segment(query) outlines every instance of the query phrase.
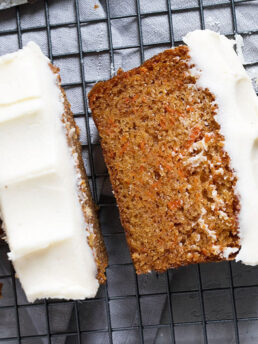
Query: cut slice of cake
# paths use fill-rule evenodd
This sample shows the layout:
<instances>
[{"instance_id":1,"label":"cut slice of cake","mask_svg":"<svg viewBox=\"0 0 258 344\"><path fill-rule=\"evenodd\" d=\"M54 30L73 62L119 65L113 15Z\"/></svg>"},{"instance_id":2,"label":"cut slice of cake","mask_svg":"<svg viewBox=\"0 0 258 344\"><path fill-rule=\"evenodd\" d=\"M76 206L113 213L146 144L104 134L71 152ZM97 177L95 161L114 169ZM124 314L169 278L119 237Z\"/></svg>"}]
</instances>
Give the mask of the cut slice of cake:
<instances>
[{"instance_id":1,"label":"cut slice of cake","mask_svg":"<svg viewBox=\"0 0 258 344\"><path fill-rule=\"evenodd\" d=\"M79 138L79 129L76 125L64 91L61 87L59 72L42 53L39 47L31 41L23 50L0 57L0 207L6 238L10 249L9 258L11 259L29 301L42 298L82 299L95 296L99 285L105 281L105 269L107 265L107 257L94 208L83 163Z\"/></svg>"},{"instance_id":2,"label":"cut slice of cake","mask_svg":"<svg viewBox=\"0 0 258 344\"><path fill-rule=\"evenodd\" d=\"M237 258L248 264L258 264L258 231L257 227L258 191L257 167L258 141L258 110L257 99L250 80L233 48L234 42L214 32L206 30L189 33L184 39L187 45L167 50L145 62L142 66L127 72L119 71L117 76L106 82L100 82L94 86L89 95L89 100L95 122L100 134L103 151L132 257L137 273L145 273L152 270L163 271L169 268L188 264Z\"/></svg>"}]
</instances>

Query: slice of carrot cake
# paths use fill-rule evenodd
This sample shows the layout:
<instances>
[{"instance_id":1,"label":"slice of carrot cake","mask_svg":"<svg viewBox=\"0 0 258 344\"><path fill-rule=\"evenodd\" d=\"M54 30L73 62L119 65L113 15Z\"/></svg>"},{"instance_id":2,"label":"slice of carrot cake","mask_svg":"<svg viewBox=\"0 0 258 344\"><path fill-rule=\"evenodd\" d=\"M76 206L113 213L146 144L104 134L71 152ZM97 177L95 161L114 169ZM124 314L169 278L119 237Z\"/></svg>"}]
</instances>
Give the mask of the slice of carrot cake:
<instances>
[{"instance_id":1,"label":"slice of carrot cake","mask_svg":"<svg viewBox=\"0 0 258 344\"><path fill-rule=\"evenodd\" d=\"M198 30L190 33L183 39L187 45L167 50L145 62L142 66L127 72L119 71L115 77L108 81L96 84L89 94L89 100L93 115L100 134L103 151L132 257L137 273L145 273L152 270L163 271L169 268L194 263L223 260L236 258L247 264L258 264L258 232L257 228L258 190L257 168L258 144L258 110L257 99L250 80L233 48L235 42L214 32L206 30L202 31Z\"/></svg>"},{"instance_id":2,"label":"slice of carrot cake","mask_svg":"<svg viewBox=\"0 0 258 344\"><path fill-rule=\"evenodd\" d=\"M59 72L42 53L39 47L31 41L23 50L0 57L0 207L6 238L10 248L9 255L29 301L42 298L82 299L95 296L99 285L105 281L105 269L107 265L107 257L96 216L83 163L79 138L79 129L75 123L65 92L61 87Z\"/></svg>"}]
</instances>

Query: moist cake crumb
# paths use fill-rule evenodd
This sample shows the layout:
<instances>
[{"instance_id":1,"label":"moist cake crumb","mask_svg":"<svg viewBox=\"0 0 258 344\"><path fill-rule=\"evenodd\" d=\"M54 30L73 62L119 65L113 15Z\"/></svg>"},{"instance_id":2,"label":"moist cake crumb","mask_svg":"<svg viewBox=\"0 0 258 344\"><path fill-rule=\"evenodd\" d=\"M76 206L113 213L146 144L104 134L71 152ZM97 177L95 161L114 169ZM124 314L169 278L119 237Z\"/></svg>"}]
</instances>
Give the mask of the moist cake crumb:
<instances>
[{"instance_id":1,"label":"moist cake crumb","mask_svg":"<svg viewBox=\"0 0 258 344\"><path fill-rule=\"evenodd\" d=\"M220 132L220 126L216 120L217 106L215 97L209 90L197 87L197 76L190 73L194 66L191 61L188 46L181 46L167 50L147 61L141 66L125 73L120 69L115 77L108 81L96 84L88 96L94 119L100 134L102 147L120 212L121 221L125 230L132 257L137 273L146 273L152 270L162 272L169 268L195 263L233 259L240 248L238 229L239 200L234 191L237 179L230 165L230 159L224 148L225 139Z\"/></svg>"}]
</instances>

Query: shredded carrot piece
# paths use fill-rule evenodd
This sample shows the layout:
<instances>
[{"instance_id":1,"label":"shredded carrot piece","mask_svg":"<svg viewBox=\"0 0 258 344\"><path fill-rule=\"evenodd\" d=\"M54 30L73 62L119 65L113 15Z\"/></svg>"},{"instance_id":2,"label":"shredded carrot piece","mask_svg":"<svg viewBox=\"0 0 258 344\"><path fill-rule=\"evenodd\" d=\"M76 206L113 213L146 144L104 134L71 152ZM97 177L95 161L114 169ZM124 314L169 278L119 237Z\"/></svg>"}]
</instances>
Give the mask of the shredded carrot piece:
<instances>
[{"instance_id":1,"label":"shredded carrot piece","mask_svg":"<svg viewBox=\"0 0 258 344\"><path fill-rule=\"evenodd\" d=\"M114 127L118 126L117 125L114 121L114 119L113 118L109 118L107 122L108 122L109 126Z\"/></svg>"},{"instance_id":2,"label":"shredded carrot piece","mask_svg":"<svg viewBox=\"0 0 258 344\"><path fill-rule=\"evenodd\" d=\"M211 136L206 133L205 136L205 143L207 143L211 140Z\"/></svg>"},{"instance_id":3,"label":"shredded carrot piece","mask_svg":"<svg viewBox=\"0 0 258 344\"><path fill-rule=\"evenodd\" d=\"M122 136L121 139L121 143L123 143L127 142L127 138L124 136Z\"/></svg>"},{"instance_id":4,"label":"shredded carrot piece","mask_svg":"<svg viewBox=\"0 0 258 344\"><path fill-rule=\"evenodd\" d=\"M154 189L158 187L159 186L161 181L159 180L157 181L152 184L152 188L154 188Z\"/></svg>"},{"instance_id":5,"label":"shredded carrot piece","mask_svg":"<svg viewBox=\"0 0 258 344\"><path fill-rule=\"evenodd\" d=\"M166 124L164 120L165 119L161 119L159 123L162 128L165 129L166 129Z\"/></svg>"},{"instance_id":6,"label":"shredded carrot piece","mask_svg":"<svg viewBox=\"0 0 258 344\"><path fill-rule=\"evenodd\" d=\"M182 184L179 188L180 192L183 194L185 190L184 186Z\"/></svg>"},{"instance_id":7,"label":"shredded carrot piece","mask_svg":"<svg viewBox=\"0 0 258 344\"><path fill-rule=\"evenodd\" d=\"M195 197L197 202L201 201L200 200L200 194L198 192Z\"/></svg>"},{"instance_id":8,"label":"shredded carrot piece","mask_svg":"<svg viewBox=\"0 0 258 344\"><path fill-rule=\"evenodd\" d=\"M140 71L142 71L144 73L148 72L148 69L144 67L140 67Z\"/></svg>"},{"instance_id":9,"label":"shredded carrot piece","mask_svg":"<svg viewBox=\"0 0 258 344\"><path fill-rule=\"evenodd\" d=\"M186 176L182 167L180 163L178 163L180 162L176 163L177 172L180 178L183 179L186 177Z\"/></svg>"},{"instance_id":10,"label":"shredded carrot piece","mask_svg":"<svg viewBox=\"0 0 258 344\"><path fill-rule=\"evenodd\" d=\"M190 135L190 139L194 140L199 136L201 131L200 127L197 126L193 128Z\"/></svg>"},{"instance_id":11,"label":"shredded carrot piece","mask_svg":"<svg viewBox=\"0 0 258 344\"><path fill-rule=\"evenodd\" d=\"M140 144L140 149L143 151L145 148L145 142L142 141Z\"/></svg>"},{"instance_id":12,"label":"shredded carrot piece","mask_svg":"<svg viewBox=\"0 0 258 344\"><path fill-rule=\"evenodd\" d=\"M164 107L165 111L171 113L175 113L175 110L170 107L171 106L165 105Z\"/></svg>"},{"instance_id":13,"label":"shredded carrot piece","mask_svg":"<svg viewBox=\"0 0 258 344\"><path fill-rule=\"evenodd\" d=\"M119 153L120 156L122 156L128 147L129 143L128 140L127 142L123 144L121 149Z\"/></svg>"},{"instance_id":14,"label":"shredded carrot piece","mask_svg":"<svg viewBox=\"0 0 258 344\"><path fill-rule=\"evenodd\" d=\"M173 126L175 123L173 118L169 118L170 124Z\"/></svg>"},{"instance_id":15,"label":"shredded carrot piece","mask_svg":"<svg viewBox=\"0 0 258 344\"><path fill-rule=\"evenodd\" d=\"M208 256L209 255L208 251L204 248L200 251L205 255Z\"/></svg>"},{"instance_id":16,"label":"shredded carrot piece","mask_svg":"<svg viewBox=\"0 0 258 344\"><path fill-rule=\"evenodd\" d=\"M177 110L175 110L176 115L180 117L185 117L185 114L180 112Z\"/></svg>"},{"instance_id":17,"label":"shredded carrot piece","mask_svg":"<svg viewBox=\"0 0 258 344\"><path fill-rule=\"evenodd\" d=\"M186 178L185 177L185 174L183 170L181 169L179 169L178 172L179 177L182 179Z\"/></svg>"},{"instance_id":18,"label":"shredded carrot piece","mask_svg":"<svg viewBox=\"0 0 258 344\"><path fill-rule=\"evenodd\" d=\"M189 112L193 112L194 110L195 109L191 106L190 106L186 108L186 111Z\"/></svg>"},{"instance_id":19,"label":"shredded carrot piece","mask_svg":"<svg viewBox=\"0 0 258 344\"><path fill-rule=\"evenodd\" d=\"M182 205L182 201L180 200L173 200L175 201L170 201L167 205L170 210L174 210L178 208Z\"/></svg>"},{"instance_id":20,"label":"shredded carrot piece","mask_svg":"<svg viewBox=\"0 0 258 344\"><path fill-rule=\"evenodd\" d=\"M161 164L163 167L166 167L164 168L170 171L172 170L172 167L168 164L164 162Z\"/></svg>"},{"instance_id":21,"label":"shredded carrot piece","mask_svg":"<svg viewBox=\"0 0 258 344\"><path fill-rule=\"evenodd\" d=\"M186 142L185 146L187 149L193 144L196 139L200 135L201 131L201 129L197 126L195 127L191 130L190 136L189 134L190 139Z\"/></svg>"}]
</instances>

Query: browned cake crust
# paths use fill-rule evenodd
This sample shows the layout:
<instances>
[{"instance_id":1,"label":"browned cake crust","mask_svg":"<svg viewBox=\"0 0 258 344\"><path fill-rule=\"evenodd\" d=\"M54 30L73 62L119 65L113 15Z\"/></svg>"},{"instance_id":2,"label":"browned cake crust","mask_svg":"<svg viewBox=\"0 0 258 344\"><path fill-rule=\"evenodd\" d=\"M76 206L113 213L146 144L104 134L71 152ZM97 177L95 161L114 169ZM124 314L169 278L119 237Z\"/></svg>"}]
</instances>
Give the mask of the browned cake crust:
<instances>
[{"instance_id":1,"label":"browned cake crust","mask_svg":"<svg viewBox=\"0 0 258 344\"><path fill-rule=\"evenodd\" d=\"M95 85L89 95L89 103L93 113L93 117L100 134L103 151L120 212L121 220L126 232L128 242L137 273L145 273L151 270L163 271L169 268L194 263L224 260L227 255L222 252L227 247L239 248L238 223L239 201L234 192L236 178L231 169L229 157L223 148L225 138L219 133L220 128L214 117L217 109L215 98L208 89L201 89L196 86L196 78L190 74L190 59L188 46L181 46L164 52L147 61L140 67L127 72L119 71L117 76L106 82L101 82ZM229 254L229 259L234 258L235 254Z\"/></svg>"},{"instance_id":2,"label":"browned cake crust","mask_svg":"<svg viewBox=\"0 0 258 344\"><path fill-rule=\"evenodd\" d=\"M79 191L78 194L83 212L84 216L85 222L93 226L93 233L89 233L88 242L93 251L96 264L98 268L98 272L97 277L100 284L104 283L106 279L105 270L108 264L108 259L103 239L100 230L95 208L91 196L88 180L83 162L81 145L79 140L80 136L80 131L74 119L70 104L67 99L65 91L61 86L61 80L58 68L50 64L51 69L57 76L59 86L62 93L65 111L63 114L62 119L66 132L67 140L68 144L71 148L72 155L76 166L77 172L80 177L80 182L78 186Z\"/></svg>"}]
</instances>

